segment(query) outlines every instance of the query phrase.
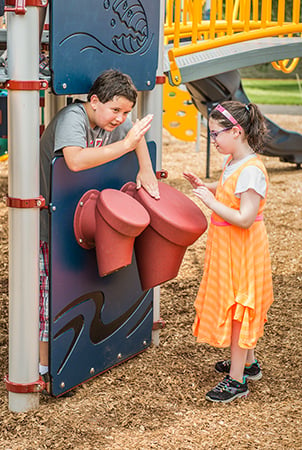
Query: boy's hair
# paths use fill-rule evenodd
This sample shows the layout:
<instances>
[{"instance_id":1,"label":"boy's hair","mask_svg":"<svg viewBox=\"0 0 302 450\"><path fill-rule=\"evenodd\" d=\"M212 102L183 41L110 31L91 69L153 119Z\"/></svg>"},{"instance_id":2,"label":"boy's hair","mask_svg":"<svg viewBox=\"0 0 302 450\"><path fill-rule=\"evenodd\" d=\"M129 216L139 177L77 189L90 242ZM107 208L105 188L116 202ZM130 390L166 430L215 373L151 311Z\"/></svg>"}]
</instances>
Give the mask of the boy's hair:
<instances>
[{"instance_id":1,"label":"boy's hair","mask_svg":"<svg viewBox=\"0 0 302 450\"><path fill-rule=\"evenodd\" d=\"M124 97L135 105L137 97L137 91L130 76L119 71L114 69L110 69L102 73L94 82L87 96L87 100L90 101L92 95L96 95L100 101L100 102L105 103L112 100L116 96L120 97L120 96Z\"/></svg>"},{"instance_id":2,"label":"boy's hair","mask_svg":"<svg viewBox=\"0 0 302 450\"><path fill-rule=\"evenodd\" d=\"M238 101L226 101L221 104L234 118L242 128L244 130L249 146L256 152L260 152L264 144L264 138L267 133L267 129L265 123L265 119L256 104L250 103L246 105ZM223 128L232 125L231 121L225 117L222 113L217 110L213 109L208 117L218 122Z\"/></svg>"}]
</instances>

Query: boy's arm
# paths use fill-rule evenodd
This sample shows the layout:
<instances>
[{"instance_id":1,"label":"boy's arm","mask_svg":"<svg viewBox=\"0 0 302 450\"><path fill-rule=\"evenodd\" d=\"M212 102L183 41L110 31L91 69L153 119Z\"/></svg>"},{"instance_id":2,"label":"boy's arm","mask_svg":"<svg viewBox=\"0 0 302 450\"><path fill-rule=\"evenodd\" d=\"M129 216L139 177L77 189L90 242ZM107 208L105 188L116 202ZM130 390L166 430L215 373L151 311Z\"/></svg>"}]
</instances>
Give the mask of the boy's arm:
<instances>
[{"instance_id":1,"label":"boy's arm","mask_svg":"<svg viewBox=\"0 0 302 450\"><path fill-rule=\"evenodd\" d=\"M63 148L63 153L65 161L68 167L72 171L77 172L88 169L93 168L99 166L116 159L133 150L126 146L126 141L122 140L102 147L88 147L84 148L76 146L68 146Z\"/></svg>"},{"instance_id":2,"label":"boy's arm","mask_svg":"<svg viewBox=\"0 0 302 450\"><path fill-rule=\"evenodd\" d=\"M137 121L129 131L125 137L125 138L107 145L100 147L85 147L85 148L78 146L66 146L62 149L65 161L69 169L76 172L99 166L114 160L135 149L146 132L150 128L153 117L151 114Z\"/></svg>"},{"instance_id":3,"label":"boy's arm","mask_svg":"<svg viewBox=\"0 0 302 450\"><path fill-rule=\"evenodd\" d=\"M160 197L157 179L153 170L148 148L146 143L145 138L142 138L135 150L137 157L139 165L139 170L136 179L137 189L140 189L142 186L153 198L159 199Z\"/></svg>"},{"instance_id":4,"label":"boy's arm","mask_svg":"<svg viewBox=\"0 0 302 450\"><path fill-rule=\"evenodd\" d=\"M76 172L83 170L90 169L114 160L135 149L140 167L137 178L138 187L143 186L152 197L159 198L158 184L153 170L147 146L144 138L144 134L150 128L153 116L149 115L137 121L122 140L100 147L88 147L84 148L76 146L67 146L63 148L63 153L65 161L69 169Z\"/></svg>"}]
</instances>

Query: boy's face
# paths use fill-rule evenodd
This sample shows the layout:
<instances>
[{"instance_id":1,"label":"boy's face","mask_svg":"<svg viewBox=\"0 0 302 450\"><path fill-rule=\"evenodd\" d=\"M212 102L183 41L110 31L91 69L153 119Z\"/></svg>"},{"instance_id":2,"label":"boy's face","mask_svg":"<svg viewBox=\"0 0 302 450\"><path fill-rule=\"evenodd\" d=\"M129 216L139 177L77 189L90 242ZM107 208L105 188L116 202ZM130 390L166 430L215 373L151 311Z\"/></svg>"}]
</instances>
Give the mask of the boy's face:
<instances>
[{"instance_id":1,"label":"boy's face","mask_svg":"<svg viewBox=\"0 0 302 450\"><path fill-rule=\"evenodd\" d=\"M107 131L112 131L124 122L131 111L133 107L133 103L124 97L120 96L116 96L111 100L105 103L100 102L100 101L96 95L93 95L90 100L91 106L93 110L93 116L90 121L92 128L98 126L103 129Z\"/></svg>"}]
</instances>

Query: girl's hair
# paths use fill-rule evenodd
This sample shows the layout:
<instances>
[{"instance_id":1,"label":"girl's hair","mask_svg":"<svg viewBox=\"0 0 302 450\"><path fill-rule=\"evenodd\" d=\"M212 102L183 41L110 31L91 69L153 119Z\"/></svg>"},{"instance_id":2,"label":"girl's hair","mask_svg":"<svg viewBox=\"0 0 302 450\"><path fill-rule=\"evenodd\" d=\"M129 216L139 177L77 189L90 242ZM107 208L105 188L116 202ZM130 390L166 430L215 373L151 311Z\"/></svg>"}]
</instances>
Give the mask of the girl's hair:
<instances>
[{"instance_id":1,"label":"girl's hair","mask_svg":"<svg viewBox=\"0 0 302 450\"><path fill-rule=\"evenodd\" d=\"M264 144L264 138L267 133L264 117L255 103L250 103L246 105L238 101L226 101L220 104L226 111L230 113L237 122L243 129L249 145L255 152L260 152ZM218 110L214 108L208 117L218 122L223 127L227 127L233 125L231 121Z\"/></svg>"},{"instance_id":2,"label":"girl's hair","mask_svg":"<svg viewBox=\"0 0 302 450\"><path fill-rule=\"evenodd\" d=\"M105 103L112 100L116 96L120 97L120 96L124 97L135 105L137 97L137 91L130 76L119 71L114 69L110 69L102 73L94 82L87 96L87 100L90 101L92 95L96 95L100 101L100 102Z\"/></svg>"}]
</instances>

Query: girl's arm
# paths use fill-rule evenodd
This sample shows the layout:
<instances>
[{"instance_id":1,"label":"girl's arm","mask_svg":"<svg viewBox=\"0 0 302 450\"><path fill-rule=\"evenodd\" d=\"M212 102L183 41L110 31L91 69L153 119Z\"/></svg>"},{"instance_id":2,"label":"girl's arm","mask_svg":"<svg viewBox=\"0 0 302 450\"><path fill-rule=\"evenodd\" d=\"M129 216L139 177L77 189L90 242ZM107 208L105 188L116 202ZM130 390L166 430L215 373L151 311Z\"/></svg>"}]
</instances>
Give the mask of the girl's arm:
<instances>
[{"instance_id":1,"label":"girl's arm","mask_svg":"<svg viewBox=\"0 0 302 450\"><path fill-rule=\"evenodd\" d=\"M183 175L186 180L190 182L190 183L194 189L198 188L199 186L203 186L210 190L214 195L215 195L218 183L219 182L205 183L197 176L194 173L190 172L183 172Z\"/></svg>"},{"instance_id":2,"label":"girl's arm","mask_svg":"<svg viewBox=\"0 0 302 450\"><path fill-rule=\"evenodd\" d=\"M236 210L229 207L216 200L214 196L209 190L202 186L194 189L194 193L203 201L203 203L207 206L213 211L227 222L236 226L246 229L250 227L254 222L258 213L261 197L258 193L252 189L249 189L245 192L241 194L240 201L240 209Z\"/></svg>"}]
</instances>

